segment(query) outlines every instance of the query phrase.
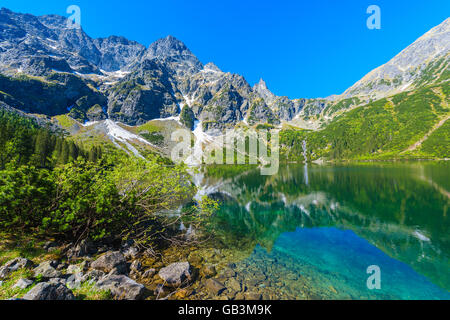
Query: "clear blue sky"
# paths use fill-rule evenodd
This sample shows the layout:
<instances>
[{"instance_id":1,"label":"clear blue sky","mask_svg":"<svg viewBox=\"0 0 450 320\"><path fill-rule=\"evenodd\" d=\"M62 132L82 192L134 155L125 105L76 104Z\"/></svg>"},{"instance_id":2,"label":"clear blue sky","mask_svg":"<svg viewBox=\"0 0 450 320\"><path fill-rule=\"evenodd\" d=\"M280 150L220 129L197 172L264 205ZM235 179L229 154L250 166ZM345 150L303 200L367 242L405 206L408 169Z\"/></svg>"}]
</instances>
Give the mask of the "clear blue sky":
<instances>
[{"instance_id":1,"label":"clear blue sky","mask_svg":"<svg viewBox=\"0 0 450 320\"><path fill-rule=\"evenodd\" d=\"M121 35L147 46L157 39L170 34L183 41L204 64L213 60L222 70L242 74L252 86L262 77L273 92L278 95L285 95L291 98L310 97L321 97L341 93L372 69L386 62L424 33L450 16L450 0L280 0L276 1L232 0L223 1L205 0L198 1L178 0L138 0L134 1L112 0L0 0L0 6L16 11L39 15L52 13L68 16L65 9L70 5L75 4L81 7L83 29L92 37L105 37L111 35ZM369 30L366 26L366 9L371 3L381 7L381 30Z\"/></svg>"}]
</instances>

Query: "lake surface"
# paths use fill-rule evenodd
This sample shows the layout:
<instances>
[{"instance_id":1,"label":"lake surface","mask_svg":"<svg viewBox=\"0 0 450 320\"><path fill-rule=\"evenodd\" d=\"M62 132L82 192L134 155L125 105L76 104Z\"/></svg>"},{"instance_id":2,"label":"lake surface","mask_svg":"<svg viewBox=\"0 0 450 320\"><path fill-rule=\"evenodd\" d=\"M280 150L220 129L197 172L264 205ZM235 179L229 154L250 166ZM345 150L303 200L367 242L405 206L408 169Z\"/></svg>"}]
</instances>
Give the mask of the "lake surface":
<instances>
[{"instance_id":1,"label":"lake surface","mask_svg":"<svg viewBox=\"0 0 450 320\"><path fill-rule=\"evenodd\" d=\"M255 278L254 284L262 288L272 288L276 295L270 298L288 299L450 299L450 222L449 218L450 194L450 164L443 162L409 162L405 163L370 163L329 166L307 165L288 165L280 167L278 174L271 176L262 176L257 168L230 169L225 166L205 169L201 182L203 192L220 201L221 205L220 211L214 216L213 228L224 245L242 252L242 258L236 262L236 270L248 279ZM380 271L381 289L368 289L367 280L372 273L367 272L368 266L378 266Z\"/></svg>"}]
</instances>

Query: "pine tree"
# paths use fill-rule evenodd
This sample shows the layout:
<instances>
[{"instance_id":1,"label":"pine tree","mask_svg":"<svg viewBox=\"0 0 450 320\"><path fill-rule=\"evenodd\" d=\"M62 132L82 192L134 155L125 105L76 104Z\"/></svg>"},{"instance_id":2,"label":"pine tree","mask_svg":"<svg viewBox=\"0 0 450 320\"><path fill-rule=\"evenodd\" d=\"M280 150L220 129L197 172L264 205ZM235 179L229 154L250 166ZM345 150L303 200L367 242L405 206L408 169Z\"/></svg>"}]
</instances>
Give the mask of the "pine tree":
<instances>
[{"instance_id":1,"label":"pine tree","mask_svg":"<svg viewBox=\"0 0 450 320\"><path fill-rule=\"evenodd\" d=\"M73 141L70 141L68 142L69 146L69 161L72 161L77 159L78 157L78 149L76 145Z\"/></svg>"},{"instance_id":2,"label":"pine tree","mask_svg":"<svg viewBox=\"0 0 450 320\"><path fill-rule=\"evenodd\" d=\"M93 146L89 151L88 156L88 160L91 162L96 163L97 161L97 157L98 157L97 153L97 149L96 146Z\"/></svg>"},{"instance_id":3,"label":"pine tree","mask_svg":"<svg viewBox=\"0 0 450 320\"><path fill-rule=\"evenodd\" d=\"M62 145L60 157L58 162L61 164L64 164L69 162L69 146L67 141L65 139L62 143Z\"/></svg>"},{"instance_id":4,"label":"pine tree","mask_svg":"<svg viewBox=\"0 0 450 320\"><path fill-rule=\"evenodd\" d=\"M36 135L35 149L35 153L36 165L40 166L41 167L45 167L48 162L48 158L50 157L52 148L51 143L50 134L47 130L43 129L45 130L39 130L37 136Z\"/></svg>"}]
</instances>

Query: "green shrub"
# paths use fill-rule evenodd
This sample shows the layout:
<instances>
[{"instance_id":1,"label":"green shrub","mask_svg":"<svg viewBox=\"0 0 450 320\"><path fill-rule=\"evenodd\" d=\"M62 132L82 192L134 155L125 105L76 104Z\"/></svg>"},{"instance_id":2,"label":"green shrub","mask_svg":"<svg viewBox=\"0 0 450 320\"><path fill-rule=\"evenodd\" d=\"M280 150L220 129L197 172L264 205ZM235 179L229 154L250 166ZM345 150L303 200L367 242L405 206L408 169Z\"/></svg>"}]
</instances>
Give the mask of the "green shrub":
<instances>
[{"instance_id":1,"label":"green shrub","mask_svg":"<svg viewBox=\"0 0 450 320\"><path fill-rule=\"evenodd\" d=\"M191 199L195 190L184 167L163 166L156 161L148 161L132 158L115 156L98 164L81 159L56 168L52 171L25 165L15 167L9 164L7 169L0 172L0 229L7 231L20 231L70 240L88 239L97 240L107 237L115 237L132 238L143 243L153 240L158 233L164 231L164 226L169 220L161 212L177 208Z\"/></svg>"},{"instance_id":2,"label":"green shrub","mask_svg":"<svg viewBox=\"0 0 450 320\"><path fill-rule=\"evenodd\" d=\"M99 240L107 237L112 238L133 239L142 244L150 242L174 222L171 215L164 214L169 210L177 209L182 205L190 202L195 192L191 179L184 166L174 166L169 160L149 153L146 160L131 157L117 150L107 150L104 155L101 147L95 145L88 151L71 140L54 133L48 128L42 128L33 121L14 114L0 112L0 160L0 231L15 234L22 233L74 241L85 239ZM194 221L201 221L215 204L206 199L184 211L183 215Z\"/></svg>"},{"instance_id":3,"label":"green shrub","mask_svg":"<svg viewBox=\"0 0 450 320\"><path fill-rule=\"evenodd\" d=\"M0 171L0 228L4 230L10 230L35 231L37 227L41 224L42 220L46 215L48 211L48 205L52 196L54 196L56 187L51 175L51 172L45 169L38 169L32 166L24 165L17 167L9 164L5 170Z\"/></svg>"}]
</instances>

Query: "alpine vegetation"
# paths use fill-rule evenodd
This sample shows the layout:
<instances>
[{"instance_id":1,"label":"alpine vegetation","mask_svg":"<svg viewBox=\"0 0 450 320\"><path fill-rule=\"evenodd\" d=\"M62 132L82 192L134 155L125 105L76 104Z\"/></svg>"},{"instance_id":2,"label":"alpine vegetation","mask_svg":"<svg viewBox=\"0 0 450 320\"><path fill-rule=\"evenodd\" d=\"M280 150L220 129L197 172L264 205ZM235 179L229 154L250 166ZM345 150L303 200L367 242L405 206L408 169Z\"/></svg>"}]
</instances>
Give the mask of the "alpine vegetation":
<instances>
[{"instance_id":1,"label":"alpine vegetation","mask_svg":"<svg viewBox=\"0 0 450 320\"><path fill-rule=\"evenodd\" d=\"M35 16L0 8L0 299L50 300L97 299L261 300L284 299L449 299L450 277L448 270L449 247L448 232L450 133L450 108L449 101L450 17L427 32L385 64L373 70L341 94L323 98L291 98L274 94L263 79L251 86L242 75L221 70L214 62L204 63L180 40L168 35L146 46L118 35L92 39L83 28L84 14L78 6L67 7L68 18L56 15ZM375 33L382 27L379 6L370 6L367 32ZM212 314L210 309L193 310L187 305L178 312Z\"/></svg>"}]
</instances>

